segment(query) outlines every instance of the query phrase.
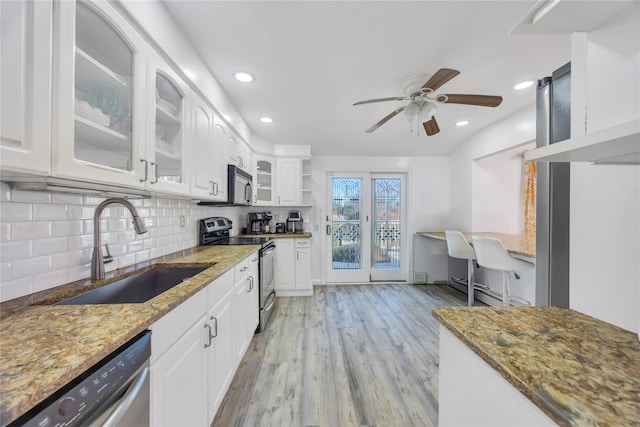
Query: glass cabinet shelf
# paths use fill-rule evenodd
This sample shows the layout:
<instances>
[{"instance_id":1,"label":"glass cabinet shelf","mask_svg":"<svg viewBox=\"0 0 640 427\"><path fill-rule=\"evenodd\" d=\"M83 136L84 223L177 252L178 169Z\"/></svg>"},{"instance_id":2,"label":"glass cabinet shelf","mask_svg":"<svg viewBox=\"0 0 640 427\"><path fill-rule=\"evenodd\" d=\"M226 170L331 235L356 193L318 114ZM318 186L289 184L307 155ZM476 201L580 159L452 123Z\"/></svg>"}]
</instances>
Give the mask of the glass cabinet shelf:
<instances>
[{"instance_id":1,"label":"glass cabinet shelf","mask_svg":"<svg viewBox=\"0 0 640 427\"><path fill-rule=\"evenodd\" d=\"M96 60L87 53L76 47L76 86L87 92L96 84L102 83L112 87L115 91L120 86L120 96L128 96L127 81L131 79L120 75L114 72Z\"/></svg>"},{"instance_id":2,"label":"glass cabinet shelf","mask_svg":"<svg viewBox=\"0 0 640 427\"><path fill-rule=\"evenodd\" d=\"M158 99L156 106L156 120L157 124L174 125L181 125L181 119L177 115L178 112L174 113L170 110L175 109L175 107L172 108L164 105L161 99ZM165 103L171 105L167 102Z\"/></svg>"},{"instance_id":3,"label":"glass cabinet shelf","mask_svg":"<svg viewBox=\"0 0 640 427\"><path fill-rule=\"evenodd\" d=\"M77 141L82 141L83 144L103 149L117 151L130 150L130 139L125 135L101 125L95 123L83 117L75 115L75 137Z\"/></svg>"}]
</instances>

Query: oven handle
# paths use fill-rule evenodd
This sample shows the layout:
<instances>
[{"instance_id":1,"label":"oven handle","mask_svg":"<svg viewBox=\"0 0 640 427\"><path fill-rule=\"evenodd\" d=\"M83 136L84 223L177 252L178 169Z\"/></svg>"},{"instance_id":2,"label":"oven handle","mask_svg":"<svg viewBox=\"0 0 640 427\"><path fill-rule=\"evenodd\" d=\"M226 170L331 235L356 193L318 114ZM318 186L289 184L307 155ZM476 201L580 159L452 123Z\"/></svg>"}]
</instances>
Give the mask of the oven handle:
<instances>
[{"instance_id":1,"label":"oven handle","mask_svg":"<svg viewBox=\"0 0 640 427\"><path fill-rule=\"evenodd\" d=\"M117 426L120 420L131 406L136 398L139 394L149 374L149 368L147 365L135 380L121 399L114 411L104 423L101 427L108 427Z\"/></svg>"},{"instance_id":2,"label":"oven handle","mask_svg":"<svg viewBox=\"0 0 640 427\"><path fill-rule=\"evenodd\" d=\"M262 310L266 312L266 311L270 311L275 303L276 299L276 294L275 290L271 292L267 300L267 304L265 306ZM270 304L268 304L269 300L270 300L273 299Z\"/></svg>"},{"instance_id":3,"label":"oven handle","mask_svg":"<svg viewBox=\"0 0 640 427\"><path fill-rule=\"evenodd\" d=\"M276 250L276 246L274 244L273 246L269 246L261 250L260 254L263 257L270 254Z\"/></svg>"}]
</instances>

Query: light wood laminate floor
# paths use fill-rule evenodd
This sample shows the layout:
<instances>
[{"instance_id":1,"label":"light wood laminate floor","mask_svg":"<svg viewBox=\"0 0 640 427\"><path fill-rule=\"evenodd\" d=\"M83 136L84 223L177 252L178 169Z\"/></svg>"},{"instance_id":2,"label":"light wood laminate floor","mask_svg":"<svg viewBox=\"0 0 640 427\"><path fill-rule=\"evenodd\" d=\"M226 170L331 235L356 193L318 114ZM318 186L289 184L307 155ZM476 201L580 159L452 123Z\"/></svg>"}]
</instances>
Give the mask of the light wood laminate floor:
<instances>
[{"instance_id":1,"label":"light wood laminate floor","mask_svg":"<svg viewBox=\"0 0 640 427\"><path fill-rule=\"evenodd\" d=\"M266 331L255 336L244 358L214 421L214 426L321 426L326 427L375 426L436 426L438 418L438 323L431 315L432 306L464 306L467 296L445 285L367 284L317 287L312 297L278 298L276 311Z\"/></svg>"}]
</instances>

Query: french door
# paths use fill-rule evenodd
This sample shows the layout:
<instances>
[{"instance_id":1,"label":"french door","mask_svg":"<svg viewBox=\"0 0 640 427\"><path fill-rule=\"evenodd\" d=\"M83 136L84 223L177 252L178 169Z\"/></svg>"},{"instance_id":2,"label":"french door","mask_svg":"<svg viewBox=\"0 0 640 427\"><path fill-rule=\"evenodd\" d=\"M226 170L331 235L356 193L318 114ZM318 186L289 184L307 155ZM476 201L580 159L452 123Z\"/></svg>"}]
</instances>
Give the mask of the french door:
<instances>
[{"instance_id":1,"label":"french door","mask_svg":"<svg viewBox=\"0 0 640 427\"><path fill-rule=\"evenodd\" d=\"M327 283L360 283L372 281L388 281L406 280L407 268L404 240L405 194L404 174L340 173L327 173L327 184L328 194L326 223L327 245Z\"/></svg>"}]
</instances>

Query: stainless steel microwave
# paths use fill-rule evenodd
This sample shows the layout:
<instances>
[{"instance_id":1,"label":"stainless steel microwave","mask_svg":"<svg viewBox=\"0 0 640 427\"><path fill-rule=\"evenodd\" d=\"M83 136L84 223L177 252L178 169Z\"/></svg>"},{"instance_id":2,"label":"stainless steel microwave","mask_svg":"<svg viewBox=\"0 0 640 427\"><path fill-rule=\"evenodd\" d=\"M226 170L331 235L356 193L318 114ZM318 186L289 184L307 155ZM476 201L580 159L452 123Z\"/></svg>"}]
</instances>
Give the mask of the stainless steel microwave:
<instances>
[{"instance_id":1,"label":"stainless steel microwave","mask_svg":"<svg viewBox=\"0 0 640 427\"><path fill-rule=\"evenodd\" d=\"M248 173L239 168L234 165L228 165L228 172L227 201L203 201L197 204L202 205L252 205L252 176Z\"/></svg>"}]
</instances>

